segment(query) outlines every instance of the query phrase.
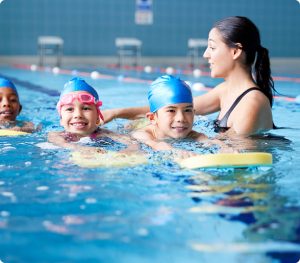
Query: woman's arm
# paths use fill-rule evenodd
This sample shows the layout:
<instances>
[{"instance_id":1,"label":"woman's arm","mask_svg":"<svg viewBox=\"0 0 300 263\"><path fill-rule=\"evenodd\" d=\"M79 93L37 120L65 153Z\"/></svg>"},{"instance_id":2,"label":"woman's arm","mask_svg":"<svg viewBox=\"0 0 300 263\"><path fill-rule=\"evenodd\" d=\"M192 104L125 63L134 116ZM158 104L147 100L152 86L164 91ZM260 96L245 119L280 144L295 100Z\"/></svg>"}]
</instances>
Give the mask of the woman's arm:
<instances>
[{"instance_id":1,"label":"woman's arm","mask_svg":"<svg viewBox=\"0 0 300 263\"><path fill-rule=\"evenodd\" d=\"M102 111L104 118L104 122L107 123L111 121L116 118L131 119L136 119L144 117L147 112L149 112L149 107L147 106L143 106L141 107L121 108L111 109Z\"/></svg>"},{"instance_id":2,"label":"woman's arm","mask_svg":"<svg viewBox=\"0 0 300 263\"><path fill-rule=\"evenodd\" d=\"M210 91L202 95L196 97L195 96L193 101L194 105L195 113L197 115L205 115L219 111L221 106L221 102L220 98L221 98L222 89L223 89L221 85L218 85L218 86L214 88Z\"/></svg>"},{"instance_id":3,"label":"woman's arm","mask_svg":"<svg viewBox=\"0 0 300 263\"><path fill-rule=\"evenodd\" d=\"M216 87L207 93L206 94L194 97L194 106L196 115L204 115L212 113L218 111L220 108L220 94L222 91L222 86L221 84ZM150 111L149 106L140 106L142 107L120 108L110 109L102 111L104 118L104 122L107 123L111 121L116 118L131 119L136 119L144 117L146 113Z\"/></svg>"}]
</instances>

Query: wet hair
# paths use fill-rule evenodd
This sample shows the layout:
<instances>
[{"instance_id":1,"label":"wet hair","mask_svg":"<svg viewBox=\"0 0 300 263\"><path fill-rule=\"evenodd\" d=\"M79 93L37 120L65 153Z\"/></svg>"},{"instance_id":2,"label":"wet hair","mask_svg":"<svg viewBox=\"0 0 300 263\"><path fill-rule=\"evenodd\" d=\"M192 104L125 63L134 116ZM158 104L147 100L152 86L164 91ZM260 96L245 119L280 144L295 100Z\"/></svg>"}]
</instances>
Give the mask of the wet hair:
<instances>
[{"instance_id":1,"label":"wet hair","mask_svg":"<svg viewBox=\"0 0 300 263\"><path fill-rule=\"evenodd\" d=\"M274 83L271 74L269 54L268 49L267 49L261 45L260 34L258 29L254 23L249 19L245 17L237 16L232 16L221 20L215 23L214 27L219 31L222 36L224 42L227 46L232 47L239 47L239 43L244 52L246 57L245 65L251 68L254 63L254 76L256 83L269 100L271 105L273 104L273 95L276 91L274 87Z\"/></svg>"}]
</instances>

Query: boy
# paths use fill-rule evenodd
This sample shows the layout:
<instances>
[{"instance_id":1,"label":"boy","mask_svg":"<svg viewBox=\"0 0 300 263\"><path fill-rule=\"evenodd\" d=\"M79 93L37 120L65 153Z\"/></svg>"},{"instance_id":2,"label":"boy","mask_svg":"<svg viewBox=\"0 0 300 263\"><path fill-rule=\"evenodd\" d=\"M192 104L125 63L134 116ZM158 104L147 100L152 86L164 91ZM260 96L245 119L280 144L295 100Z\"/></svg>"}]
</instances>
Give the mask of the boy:
<instances>
[{"instance_id":1,"label":"boy","mask_svg":"<svg viewBox=\"0 0 300 263\"><path fill-rule=\"evenodd\" d=\"M26 122L18 121L16 119L22 109L22 105L20 103L18 94L17 90L15 86L12 82L5 78L0 77L0 129L7 129L16 131L31 132L35 131L34 124L30 122Z\"/></svg>"},{"instance_id":2,"label":"boy","mask_svg":"<svg viewBox=\"0 0 300 263\"><path fill-rule=\"evenodd\" d=\"M208 139L204 134L192 130L194 117L193 100L191 89L185 82L178 78L169 75L165 75L156 79L151 85L148 94L148 98L150 109L146 116L150 121L149 125L132 133L132 136L139 141L151 147L155 150L172 150L173 148L170 144L164 141L166 139L179 139L190 138L197 141L204 141Z\"/></svg>"}]
</instances>

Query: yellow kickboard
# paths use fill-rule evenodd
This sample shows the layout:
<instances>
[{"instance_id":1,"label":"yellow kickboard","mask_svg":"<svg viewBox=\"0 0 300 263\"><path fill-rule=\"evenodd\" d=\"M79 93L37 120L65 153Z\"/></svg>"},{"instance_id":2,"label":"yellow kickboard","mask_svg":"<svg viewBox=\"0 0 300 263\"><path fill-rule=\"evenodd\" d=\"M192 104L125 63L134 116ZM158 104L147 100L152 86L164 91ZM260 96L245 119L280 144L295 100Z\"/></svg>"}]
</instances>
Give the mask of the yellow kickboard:
<instances>
[{"instance_id":1,"label":"yellow kickboard","mask_svg":"<svg viewBox=\"0 0 300 263\"><path fill-rule=\"evenodd\" d=\"M120 167L135 166L147 163L148 159L145 155L129 154L115 152L99 153L94 152L90 153L76 151L71 153L71 161L75 164L81 167L87 168L106 167Z\"/></svg>"},{"instance_id":2,"label":"yellow kickboard","mask_svg":"<svg viewBox=\"0 0 300 263\"><path fill-rule=\"evenodd\" d=\"M26 135L30 134L30 133L19 131L12 130L6 129L0 129L0 136L15 136Z\"/></svg>"},{"instance_id":3,"label":"yellow kickboard","mask_svg":"<svg viewBox=\"0 0 300 263\"><path fill-rule=\"evenodd\" d=\"M250 152L248 153L229 153L211 154L195 156L188 158L178 162L181 167L191 169L216 167L214 168L223 167L238 167L261 166L272 166L272 154L263 152Z\"/></svg>"}]
</instances>

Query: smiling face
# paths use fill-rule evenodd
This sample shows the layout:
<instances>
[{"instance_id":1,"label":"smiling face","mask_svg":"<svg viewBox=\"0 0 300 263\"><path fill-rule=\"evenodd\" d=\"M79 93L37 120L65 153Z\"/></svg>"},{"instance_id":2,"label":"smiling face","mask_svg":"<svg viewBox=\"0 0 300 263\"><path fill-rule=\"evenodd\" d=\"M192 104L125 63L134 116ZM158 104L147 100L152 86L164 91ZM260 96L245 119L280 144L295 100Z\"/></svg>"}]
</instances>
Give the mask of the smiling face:
<instances>
[{"instance_id":1,"label":"smiling face","mask_svg":"<svg viewBox=\"0 0 300 263\"><path fill-rule=\"evenodd\" d=\"M8 87L1 87L0 90L0 121L2 122L11 121L15 121L17 116L20 112L21 111L21 107L18 96L14 90Z\"/></svg>"},{"instance_id":2,"label":"smiling face","mask_svg":"<svg viewBox=\"0 0 300 263\"><path fill-rule=\"evenodd\" d=\"M208 46L203 55L204 58L207 59L209 64L210 64L211 73L211 77L218 78L226 78L233 68L234 66L235 61L233 57L234 57L234 48L231 48L227 46L224 42L220 33L217 28L213 28L209 33Z\"/></svg>"},{"instance_id":3,"label":"smiling face","mask_svg":"<svg viewBox=\"0 0 300 263\"><path fill-rule=\"evenodd\" d=\"M61 119L60 123L64 128L66 132L68 132L83 136L87 136L93 133L97 129L99 122L99 118L95 104L88 104L82 103L75 99L72 103L63 105L61 108Z\"/></svg>"},{"instance_id":4,"label":"smiling face","mask_svg":"<svg viewBox=\"0 0 300 263\"><path fill-rule=\"evenodd\" d=\"M182 103L176 104L169 105L159 109L154 115L154 119L152 123L157 126L156 133L158 138L161 139L166 138L170 138L177 139L186 138L192 130L194 117L194 113L193 104L189 103Z\"/></svg>"}]
</instances>

